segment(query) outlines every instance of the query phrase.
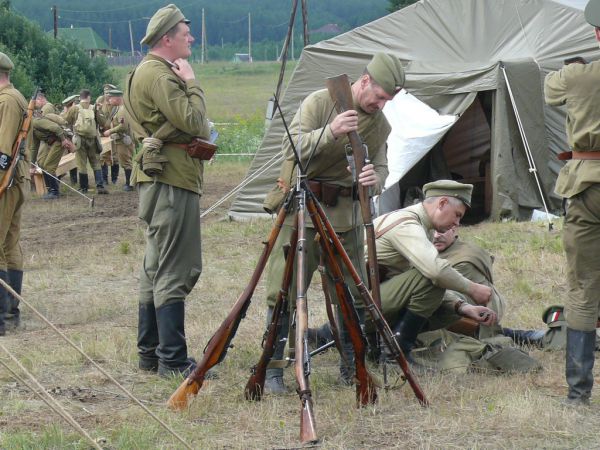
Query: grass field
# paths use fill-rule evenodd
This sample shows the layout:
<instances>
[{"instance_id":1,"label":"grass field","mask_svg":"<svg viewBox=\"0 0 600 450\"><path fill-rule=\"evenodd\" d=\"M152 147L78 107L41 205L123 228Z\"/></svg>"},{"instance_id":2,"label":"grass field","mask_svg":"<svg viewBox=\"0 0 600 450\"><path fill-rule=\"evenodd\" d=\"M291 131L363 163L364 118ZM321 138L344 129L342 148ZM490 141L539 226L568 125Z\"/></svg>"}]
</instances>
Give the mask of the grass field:
<instances>
[{"instance_id":1,"label":"grass field","mask_svg":"<svg viewBox=\"0 0 600 450\"><path fill-rule=\"evenodd\" d=\"M111 184L111 195L98 197L92 210L83 198L67 192L60 200L49 203L34 197L26 205L23 217L22 240L26 263L23 296L81 348L181 436L193 449L237 449L298 448L300 402L295 392L254 403L245 401L243 391L251 369L258 359L265 320L264 279L258 284L253 301L224 362L218 366L219 379L207 382L188 410L182 413L168 412L164 403L182 380L165 380L138 370L136 349L138 272L144 253L144 228L136 216L137 193L125 193ZM600 404L595 393L591 407L583 410L564 408L558 401L565 396L564 352L529 352L543 364L543 372L524 375L500 375L471 372L430 374L418 377L432 407L420 408L409 387L397 381L387 390L379 389L379 403L357 410L354 389L337 384L338 357L333 350L313 359L310 381L315 405L316 426L321 440L317 447L325 449L413 449L600 448L595 430L600 419ZM104 449L181 449L182 445L154 421L23 305L22 327L0 341ZM503 325L518 328L542 327L541 314L546 306L565 302L565 267L559 222L551 232L542 223L482 223L462 230L462 238L480 244L494 254L496 285L509 301ZM197 358L248 282L272 223L268 221L237 223L226 220L227 204L202 220L204 273L187 300L186 331L190 353ZM89 449L90 444L0 365L0 449ZM234 105L238 98L244 106L229 116L225 107L216 120L251 120L275 86L277 68L255 65L244 70L215 65L204 66L209 104ZM243 178L248 162L219 160L206 166L206 191L200 203L206 209ZM324 321L323 297L317 281L309 290L310 323L314 326ZM255 80L254 100L246 102L246 85L239 80ZM24 377L24 373L0 349L0 359ZM294 387L292 370L287 368L285 378ZM374 374L381 378L381 369L372 367Z\"/></svg>"}]
</instances>

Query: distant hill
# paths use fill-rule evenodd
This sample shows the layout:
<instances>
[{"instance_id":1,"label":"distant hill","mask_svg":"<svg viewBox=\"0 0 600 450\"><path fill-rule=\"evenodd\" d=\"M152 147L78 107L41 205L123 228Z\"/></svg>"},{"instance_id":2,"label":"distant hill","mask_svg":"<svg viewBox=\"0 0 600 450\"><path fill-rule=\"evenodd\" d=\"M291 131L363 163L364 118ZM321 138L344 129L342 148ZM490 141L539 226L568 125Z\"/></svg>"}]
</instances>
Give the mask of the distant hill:
<instances>
[{"instance_id":1,"label":"distant hill","mask_svg":"<svg viewBox=\"0 0 600 450\"><path fill-rule=\"evenodd\" d=\"M135 49L140 50L139 42L144 35L148 20L157 9L165 4L165 0L134 0L131 5L121 0L105 0L98 2L83 0L11 0L11 9L40 24L43 30L48 31L53 29L52 5L56 5L58 12L58 27L92 27L112 48L127 51L131 48L129 29L130 25ZM291 11L292 0L183 0L176 3L192 23L192 30L199 44L202 8L205 13L206 33L209 46L224 46L228 44L248 44L248 13L251 17L252 42L283 42L286 33ZM374 20L387 14L388 0L307 0L309 29L316 30L328 24L334 24L343 32ZM298 10L295 35L296 43L301 44L302 18ZM326 33L319 33L310 39L312 43L330 36Z\"/></svg>"}]
</instances>

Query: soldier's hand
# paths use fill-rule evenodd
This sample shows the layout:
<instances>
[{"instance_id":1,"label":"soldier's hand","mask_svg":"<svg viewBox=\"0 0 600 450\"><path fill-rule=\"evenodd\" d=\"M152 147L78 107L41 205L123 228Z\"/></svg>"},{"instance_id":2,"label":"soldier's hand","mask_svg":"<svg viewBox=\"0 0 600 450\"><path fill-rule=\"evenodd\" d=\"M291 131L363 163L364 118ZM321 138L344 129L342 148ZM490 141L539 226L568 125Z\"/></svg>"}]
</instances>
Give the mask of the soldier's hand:
<instances>
[{"instance_id":1,"label":"soldier's hand","mask_svg":"<svg viewBox=\"0 0 600 450\"><path fill-rule=\"evenodd\" d=\"M109 130L107 130L103 132L103 136L105 137L109 137L110 135L111 134Z\"/></svg>"},{"instance_id":2,"label":"soldier's hand","mask_svg":"<svg viewBox=\"0 0 600 450\"><path fill-rule=\"evenodd\" d=\"M349 110L343 112L335 117L330 124L330 128L333 135L336 139L339 137L352 131L356 131L358 128L358 115L357 111L353 110Z\"/></svg>"},{"instance_id":3,"label":"soldier's hand","mask_svg":"<svg viewBox=\"0 0 600 450\"><path fill-rule=\"evenodd\" d=\"M30 177L32 177L37 173L37 169L33 166L32 165L29 171Z\"/></svg>"},{"instance_id":4,"label":"soldier's hand","mask_svg":"<svg viewBox=\"0 0 600 450\"><path fill-rule=\"evenodd\" d=\"M61 142L62 147L66 149L71 153L75 151L74 145L73 144L71 140L64 138Z\"/></svg>"},{"instance_id":5,"label":"soldier's hand","mask_svg":"<svg viewBox=\"0 0 600 450\"><path fill-rule=\"evenodd\" d=\"M362 172L359 174L358 181L362 186L373 186L377 184L378 180L377 175L372 164L364 165Z\"/></svg>"},{"instance_id":6,"label":"soldier's hand","mask_svg":"<svg viewBox=\"0 0 600 450\"><path fill-rule=\"evenodd\" d=\"M478 306L466 304L461 308L461 312L464 316L472 319L483 325L488 326L493 325L497 323L497 315L494 311L489 308L482 306Z\"/></svg>"},{"instance_id":7,"label":"soldier's hand","mask_svg":"<svg viewBox=\"0 0 600 450\"><path fill-rule=\"evenodd\" d=\"M192 80L196 78L192 68L190 64L187 60L179 58L179 59L175 60L172 69L175 74L184 81Z\"/></svg>"},{"instance_id":8,"label":"soldier's hand","mask_svg":"<svg viewBox=\"0 0 600 450\"><path fill-rule=\"evenodd\" d=\"M482 284L476 283L471 283L468 294L478 305L487 305L491 299L492 289L488 286Z\"/></svg>"}]
</instances>

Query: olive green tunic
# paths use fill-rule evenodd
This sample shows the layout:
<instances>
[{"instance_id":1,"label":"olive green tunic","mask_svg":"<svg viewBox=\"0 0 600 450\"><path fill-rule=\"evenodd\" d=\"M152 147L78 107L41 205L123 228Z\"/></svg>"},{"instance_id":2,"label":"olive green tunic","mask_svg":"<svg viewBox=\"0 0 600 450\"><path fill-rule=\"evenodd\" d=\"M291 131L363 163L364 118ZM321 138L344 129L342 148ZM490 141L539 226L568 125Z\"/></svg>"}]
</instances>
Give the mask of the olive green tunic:
<instances>
[{"instance_id":1,"label":"olive green tunic","mask_svg":"<svg viewBox=\"0 0 600 450\"><path fill-rule=\"evenodd\" d=\"M569 285L568 298L565 309L565 314L568 327L575 330L586 331L595 330L600 304L600 240L600 160L571 160L561 169L554 192L568 199L563 231L563 240L567 261L567 277ZM587 64L572 64L547 75L545 81L545 98L547 103L554 106L566 105L567 111L566 133L571 150L589 152L600 151L600 69L600 61Z\"/></svg>"},{"instance_id":2,"label":"olive green tunic","mask_svg":"<svg viewBox=\"0 0 600 450\"><path fill-rule=\"evenodd\" d=\"M119 163L124 169L132 169L132 157L134 148L133 141L129 144L124 143L125 138L131 139L131 131L127 119L124 106L116 106L107 124L106 130L111 133L111 151L113 160L113 164Z\"/></svg>"},{"instance_id":3,"label":"olive green tunic","mask_svg":"<svg viewBox=\"0 0 600 450\"><path fill-rule=\"evenodd\" d=\"M91 137L77 136L80 140L80 146L75 150L77 168L80 174L87 174L88 162L94 172L100 169L100 165L98 155L100 153L99 144L99 136ZM73 107L66 113L65 118L71 129L74 129L74 125L77 119L80 109L88 109L92 107L88 101L82 101L80 104ZM96 114L96 126L98 126L98 117Z\"/></svg>"},{"instance_id":4,"label":"olive green tunic","mask_svg":"<svg viewBox=\"0 0 600 450\"><path fill-rule=\"evenodd\" d=\"M28 163L28 154L25 159L18 163L12 186L5 191L0 199L0 270L4 271L11 270L23 271L23 257L19 241L20 237L21 212L25 199L24 182L29 176ZM23 115L27 109L27 103L23 96L11 84L0 89L0 152L11 156L12 147L22 124ZM0 179L8 173L0 168Z\"/></svg>"}]
</instances>

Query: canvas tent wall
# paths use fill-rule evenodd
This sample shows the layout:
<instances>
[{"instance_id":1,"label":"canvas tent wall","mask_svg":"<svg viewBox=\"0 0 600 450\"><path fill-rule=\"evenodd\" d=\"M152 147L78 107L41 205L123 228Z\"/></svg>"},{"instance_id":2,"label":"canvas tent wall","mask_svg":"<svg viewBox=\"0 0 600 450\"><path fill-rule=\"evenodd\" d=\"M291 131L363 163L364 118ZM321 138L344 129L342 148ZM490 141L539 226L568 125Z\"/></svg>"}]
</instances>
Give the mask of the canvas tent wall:
<instances>
[{"instance_id":1,"label":"canvas tent wall","mask_svg":"<svg viewBox=\"0 0 600 450\"><path fill-rule=\"evenodd\" d=\"M312 91L323 88L325 77L346 73L353 79L357 79L374 53L384 51L395 54L405 62L407 73L407 91L440 113L461 116L451 131L456 142L467 142L464 148L454 145L454 155L461 155L471 168L469 173L460 173L451 165L443 169L463 179L480 178L478 196L488 196L488 213L494 220L503 217L526 218L533 208L541 208L543 195L551 207L558 207L559 201L552 193L554 181L560 167L555 155L566 148L564 111L547 107L543 101L543 79L548 72L560 68L565 58L578 55L590 60L597 59L599 50L591 28L585 21L582 10L586 2L571 0L423 0L415 4L337 37L305 48L281 101L286 121L290 122L302 99ZM245 188L239 192L230 210L231 218L246 218L264 214L261 203L278 176L283 128L281 119L276 116L270 126L248 172ZM422 161L415 169L421 184L438 175L432 162L438 155L446 163L452 136L449 132L428 154L431 161ZM520 127L530 147L532 162L537 168L542 194L538 190L524 151ZM478 136L470 135L467 117L475 117ZM505 72L515 98L513 106L508 94ZM392 126L403 126L392 119ZM515 108L521 120L516 122ZM483 154L473 154L475 147ZM389 147L388 155L397 150ZM390 188L391 199L397 198ZM469 143L476 139L478 146Z\"/></svg>"}]
</instances>

